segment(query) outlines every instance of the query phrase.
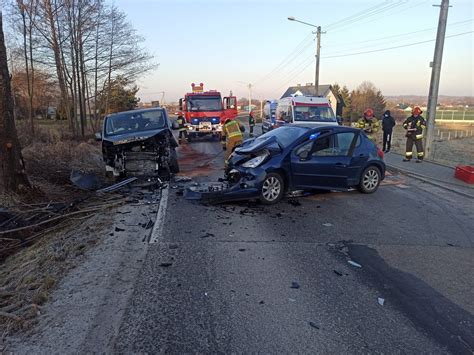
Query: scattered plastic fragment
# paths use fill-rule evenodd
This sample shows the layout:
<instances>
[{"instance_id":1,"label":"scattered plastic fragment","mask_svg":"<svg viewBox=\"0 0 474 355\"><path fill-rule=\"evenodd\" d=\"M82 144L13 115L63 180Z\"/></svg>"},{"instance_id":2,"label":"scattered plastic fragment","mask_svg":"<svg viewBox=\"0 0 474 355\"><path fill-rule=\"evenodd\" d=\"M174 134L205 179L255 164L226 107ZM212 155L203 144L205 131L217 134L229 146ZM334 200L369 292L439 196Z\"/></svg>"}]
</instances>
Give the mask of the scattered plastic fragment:
<instances>
[{"instance_id":1,"label":"scattered plastic fragment","mask_svg":"<svg viewBox=\"0 0 474 355\"><path fill-rule=\"evenodd\" d=\"M119 189L137 180L137 177L132 177L125 180L119 182L110 186L100 189L95 192L99 193L102 193L114 191Z\"/></svg>"},{"instance_id":2,"label":"scattered plastic fragment","mask_svg":"<svg viewBox=\"0 0 474 355\"><path fill-rule=\"evenodd\" d=\"M296 300L292 298L287 299L291 302L296 302Z\"/></svg>"},{"instance_id":3,"label":"scattered plastic fragment","mask_svg":"<svg viewBox=\"0 0 474 355\"><path fill-rule=\"evenodd\" d=\"M336 270L333 270L334 273L339 276L343 276L344 275L340 272Z\"/></svg>"},{"instance_id":4,"label":"scattered plastic fragment","mask_svg":"<svg viewBox=\"0 0 474 355\"><path fill-rule=\"evenodd\" d=\"M188 182L192 180L190 177L182 176L175 176L174 178L174 182Z\"/></svg>"},{"instance_id":5,"label":"scattered plastic fragment","mask_svg":"<svg viewBox=\"0 0 474 355\"><path fill-rule=\"evenodd\" d=\"M323 226L327 227L331 227L334 225L330 223L323 223Z\"/></svg>"},{"instance_id":6,"label":"scattered plastic fragment","mask_svg":"<svg viewBox=\"0 0 474 355\"><path fill-rule=\"evenodd\" d=\"M242 252L247 250L244 248L239 248L238 250Z\"/></svg>"},{"instance_id":7,"label":"scattered plastic fragment","mask_svg":"<svg viewBox=\"0 0 474 355\"><path fill-rule=\"evenodd\" d=\"M309 323L310 326L316 329L320 329L318 325L315 323L311 321Z\"/></svg>"},{"instance_id":8,"label":"scattered plastic fragment","mask_svg":"<svg viewBox=\"0 0 474 355\"><path fill-rule=\"evenodd\" d=\"M291 205L296 207L301 206L301 202L300 204L299 200L294 199L290 199L289 198L288 203Z\"/></svg>"},{"instance_id":9,"label":"scattered plastic fragment","mask_svg":"<svg viewBox=\"0 0 474 355\"><path fill-rule=\"evenodd\" d=\"M259 303L260 304L264 304L265 303L262 299Z\"/></svg>"},{"instance_id":10,"label":"scattered plastic fragment","mask_svg":"<svg viewBox=\"0 0 474 355\"><path fill-rule=\"evenodd\" d=\"M168 267L172 265L172 263L170 262L163 262L162 264L161 262L159 266L162 267Z\"/></svg>"},{"instance_id":11,"label":"scattered plastic fragment","mask_svg":"<svg viewBox=\"0 0 474 355\"><path fill-rule=\"evenodd\" d=\"M115 231L118 232L124 231L126 230L118 227L115 227Z\"/></svg>"},{"instance_id":12,"label":"scattered plastic fragment","mask_svg":"<svg viewBox=\"0 0 474 355\"><path fill-rule=\"evenodd\" d=\"M384 298L379 297L378 299L378 303L382 306L384 306L385 300Z\"/></svg>"},{"instance_id":13,"label":"scattered plastic fragment","mask_svg":"<svg viewBox=\"0 0 474 355\"><path fill-rule=\"evenodd\" d=\"M96 174L82 171L78 170L72 170L70 174L70 180L75 186L80 188L84 190L94 190L99 188L102 184L99 178Z\"/></svg>"},{"instance_id":14,"label":"scattered plastic fragment","mask_svg":"<svg viewBox=\"0 0 474 355\"><path fill-rule=\"evenodd\" d=\"M200 239L211 237L215 237L215 235L211 233L207 233L199 238L202 238Z\"/></svg>"},{"instance_id":15,"label":"scattered plastic fragment","mask_svg":"<svg viewBox=\"0 0 474 355\"><path fill-rule=\"evenodd\" d=\"M292 282L292 284L290 288L295 289L299 289L300 287L300 285L296 282Z\"/></svg>"},{"instance_id":16,"label":"scattered plastic fragment","mask_svg":"<svg viewBox=\"0 0 474 355\"><path fill-rule=\"evenodd\" d=\"M353 266L360 268L362 268L362 265L358 264L358 263L351 260L348 260L348 263Z\"/></svg>"}]
</instances>

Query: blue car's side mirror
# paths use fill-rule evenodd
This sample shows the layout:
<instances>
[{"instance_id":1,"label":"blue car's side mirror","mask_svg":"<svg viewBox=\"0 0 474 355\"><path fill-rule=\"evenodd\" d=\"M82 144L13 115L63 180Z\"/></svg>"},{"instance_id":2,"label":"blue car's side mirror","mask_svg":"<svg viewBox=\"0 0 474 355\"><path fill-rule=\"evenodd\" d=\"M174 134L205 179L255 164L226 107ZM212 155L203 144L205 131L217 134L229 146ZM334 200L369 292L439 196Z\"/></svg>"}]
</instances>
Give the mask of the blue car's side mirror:
<instances>
[{"instance_id":1,"label":"blue car's side mirror","mask_svg":"<svg viewBox=\"0 0 474 355\"><path fill-rule=\"evenodd\" d=\"M300 152L298 156L299 156L300 160L308 160L310 153L308 150L304 150Z\"/></svg>"}]
</instances>

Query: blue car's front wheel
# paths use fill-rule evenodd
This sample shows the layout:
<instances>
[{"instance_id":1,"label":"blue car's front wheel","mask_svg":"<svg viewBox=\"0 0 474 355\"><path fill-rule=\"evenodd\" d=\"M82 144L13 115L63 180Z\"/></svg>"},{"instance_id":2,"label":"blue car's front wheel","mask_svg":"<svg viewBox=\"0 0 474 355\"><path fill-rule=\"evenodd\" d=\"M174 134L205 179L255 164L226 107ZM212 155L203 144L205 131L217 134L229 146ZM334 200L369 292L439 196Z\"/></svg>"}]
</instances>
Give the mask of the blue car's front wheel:
<instances>
[{"instance_id":1,"label":"blue car's front wheel","mask_svg":"<svg viewBox=\"0 0 474 355\"><path fill-rule=\"evenodd\" d=\"M265 178L262 184L262 188L260 196L260 200L265 204L273 204L279 202L283 196L285 188L283 178L277 173L269 173Z\"/></svg>"}]
</instances>

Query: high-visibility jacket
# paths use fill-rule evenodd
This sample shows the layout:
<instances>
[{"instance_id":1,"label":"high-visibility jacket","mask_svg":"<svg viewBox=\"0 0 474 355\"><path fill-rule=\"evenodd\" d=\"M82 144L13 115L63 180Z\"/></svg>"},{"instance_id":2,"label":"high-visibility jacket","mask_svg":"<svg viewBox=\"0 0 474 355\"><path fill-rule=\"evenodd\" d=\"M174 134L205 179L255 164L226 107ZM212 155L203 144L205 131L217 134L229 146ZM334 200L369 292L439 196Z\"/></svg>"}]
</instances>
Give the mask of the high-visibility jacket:
<instances>
[{"instance_id":1,"label":"high-visibility jacket","mask_svg":"<svg viewBox=\"0 0 474 355\"><path fill-rule=\"evenodd\" d=\"M421 116L414 117L413 115L409 117L403 122L403 126L406 130L411 129L415 129L415 131L408 131L407 133L407 137L410 136L414 137L417 140L422 139L424 135L424 131L426 128L426 123L425 119Z\"/></svg>"},{"instance_id":2,"label":"high-visibility jacket","mask_svg":"<svg viewBox=\"0 0 474 355\"><path fill-rule=\"evenodd\" d=\"M178 124L178 130L181 131L185 131L186 129L186 125L185 127L186 122L185 118L181 116L179 116L176 121Z\"/></svg>"},{"instance_id":3,"label":"high-visibility jacket","mask_svg":"<svg viewBox=\"0 0 474 355\"><path fill-rule=\"evenodd\" d=\"M232 120L224 125L223 130L223 135L228 138L239 137L243 140L243 134L242 134L240 126L238 122L234 120Z\"/></svg>"},{"instance_id":4,"label":"high-visibility jacket","mask_svg":"<svg viewBox=\"0 0 474 355\"><path fill-rule=\"evenodd\" d=\"M380 125L380 121L375 118L371 119L362 118L357 121L357 127L364 130L365 132L369 134L378 132Z\"/></svg>"}]
</instances>

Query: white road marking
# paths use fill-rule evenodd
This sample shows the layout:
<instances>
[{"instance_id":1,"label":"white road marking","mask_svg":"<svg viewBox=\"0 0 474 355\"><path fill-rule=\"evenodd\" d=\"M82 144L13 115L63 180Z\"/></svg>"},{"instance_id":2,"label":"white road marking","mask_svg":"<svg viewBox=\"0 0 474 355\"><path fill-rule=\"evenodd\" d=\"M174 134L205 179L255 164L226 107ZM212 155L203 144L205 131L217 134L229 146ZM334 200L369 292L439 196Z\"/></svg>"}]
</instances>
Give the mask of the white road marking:
<instances>
[{"instance_id":1,"label":"white road marking","mask_svg":"<svg viewBox=\"0 0 474 355\"><path fill-rule=\"evenodd\" d=\"M149 244L157 243L162 234L164 225L167 206L168 200L169 190L168 186L162 190L162 193L156 219L150 238Z\"/></svg>"}]
</instances>

